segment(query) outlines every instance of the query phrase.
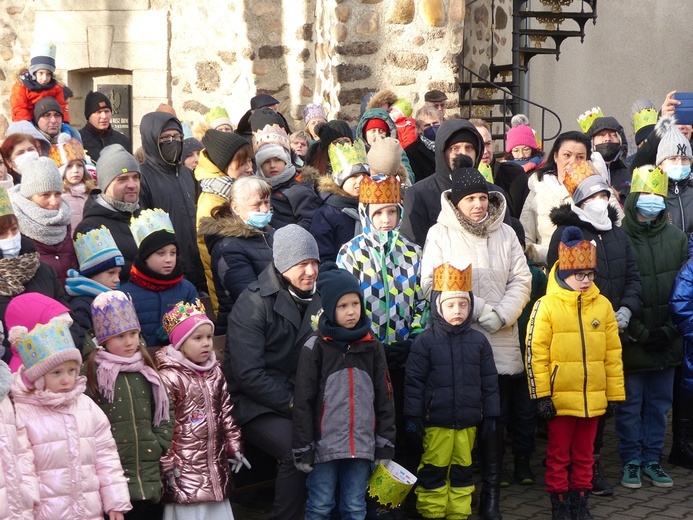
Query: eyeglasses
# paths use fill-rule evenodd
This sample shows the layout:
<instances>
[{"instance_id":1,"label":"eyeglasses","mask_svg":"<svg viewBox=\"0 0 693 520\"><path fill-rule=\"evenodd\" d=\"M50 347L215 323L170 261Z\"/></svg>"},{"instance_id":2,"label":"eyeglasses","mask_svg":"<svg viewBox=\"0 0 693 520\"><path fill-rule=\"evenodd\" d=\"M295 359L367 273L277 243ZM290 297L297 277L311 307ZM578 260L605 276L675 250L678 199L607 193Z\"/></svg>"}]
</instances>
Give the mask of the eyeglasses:
<instances>
[{"instance_id":1,"label":"eyeglasses","mask_svg":"<svg viewBox=\"0 0 693 520\"><path fill-rule=\"evenodd\" d=\"M159 143L169 143L173 141L182 141L183 139L183 135L181 134L173 134L175 135L161 136L159 139Z\"/></svg>"},{"instance_id":2,"label":"eyeglasses","mask_svg":"<svg viewBox=\"0 0 693 520\"><path fill-rule=\"evenodd\" d=\"M578 272L574 273L575 279L578 281L583 281L586 277L589 281L593 281L595 277L595 272L593 271L589 271L591 272Z\"/></svg>"}]
</instances>

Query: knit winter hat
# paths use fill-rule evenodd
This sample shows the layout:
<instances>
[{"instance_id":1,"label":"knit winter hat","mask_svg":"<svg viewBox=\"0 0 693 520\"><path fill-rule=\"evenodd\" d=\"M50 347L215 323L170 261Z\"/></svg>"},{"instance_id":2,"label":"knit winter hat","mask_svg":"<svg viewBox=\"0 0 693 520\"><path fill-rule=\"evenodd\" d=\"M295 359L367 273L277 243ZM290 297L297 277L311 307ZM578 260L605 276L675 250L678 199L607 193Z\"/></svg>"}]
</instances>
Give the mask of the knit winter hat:
<instances>
[{"instance_id":1,"label":"knit winter hat","mask_svg":"<svg viewBox=\"0 0 693 520\"><path fill-rule=\"evenodd\" d=\"M479 170L472 166L471 160L468 156L461 154L456 157L454 163L455 167L452 172L452 187L450 195L450 200L455 206L466 196L473 193L483 193L488 194L489 191L487 182Z\"/></svg>"},{"instance_id":2,"label":"knit winter hat","mask_svg":"<svg viewBox=\"0 0 693 520\"><path fill-rule=\"evenodd\" d=\"M340 138L346 138L353 140L354 135L348 123L342 120L331 120L329 122L317 125L314 132L320 137L319 146L323 149L327 149L331 143Z\"/></svg>"},{"instance_id":3,"label":"knit winter hat","mask_svg":"<svg viewBox=\"0 0 693 520\"><path fill-rule=\"evenodd\" d=\"M188 157L191 154L195 151L200 151L204 149L204 147L202 143L193 137L190 137L183 140L182 145L182 161L185 161Z\"/></svg>"},{"instance_id":4,"label":"knit winter hat","mask_svg":"<svg viewBox=\"0 0 693 520\"><path fill-rule=\"evenodd\" d=\"M233 125L225 108L217 106L210 109L205 118L209 124L211 129L216 129L222 125L227 125L233 128Z\"/></svg>"},{"instance_id":5,"label":"knit winter hat","mask_svg":"<svg viewBox=\"0 0 693 520\"><path fill-rule=\"evenodd\" d=\"M468 128L461 128L450 136L445 143L445 149L449 148L455 144L462 142L469 143L474 147L478 158L480 153L484 153L479 150L480 142L480 134L475 130Z\"/></svg>"},{"instance_id":6,"label":"knit winter hat","mask_svg":"<svg viewBox=\"0 0 693 520\"><path fill-rule=\"evenodd\" d=\"M110 101L108 97L101 92L97 91L90 91L87 95L85 99L85 106L84 113L86 119L89 119L90 115L102 109L108 108L108 109L112 110L112 106Z\"/></svg>"},{"instance_id":7,"label":"knit winter hat","mask_svg":"<svg viewBox=\"0 0 693 520\"><path fill-rule=\"evenodd\" d=\"M107 291L97 295L91 305L94 333L98 344L101 345L110 338L131 330L140 330L141 328L134 306L129 296L121 291Z\"/></svg>"},{"instance_id":8,"label":"knit winter hat","mask_svg":"<svg viewBox=\"0 0 693 520\"><path fill-rule=\"evenodd\" d=\"M64 117L63 110L57 100L52 97L48 96L42 98L35 103L33 114L33 120L36 124L40 118L46 113L50 111L55 111L59 113Z\"/></svg>"},{"instance_id":9,"label":"knit winter hat","mask_svg":"<svg viewBox=\"0 0 693 520\"><path fill-rule=\"evenodd\" d=\"M15 160L16 165L19 172L22 176L19 192L23 197L28 198L36 194L50 192L57 192L62 193L63 189L62 177L54 161L47 157L37 157L28 154L24 154Z\"/></svg>"},{"instance_id":10,"label":"knit winter hat","mask_svg":"<svg viewBox=\"0 0 693 520\"><path fill-rule=\"evenodd\" d=\"M250 99L251 110L256 110L260 108L267 107L272 105L279 104L278 100L270 95L266 94L259 94Z\"/></svg>"},{"instance_id":11,"label":"knit winter hat","mask_svg":"<svg viewBox=\"0 0 693 520\"><path fill-rule=\"evenodd\" d=\"M55 66L56 48L55 44L51 43L36 42L32 45L29 72L33 75L40 70L47 70L54 74L55 72Z\"/></svg>"},{"instance_id":12,"label":"knit winter hat","mask_svg":"<svg viewBox=\"0 0 693 520\"><path fill-rule=\"evenodd\" d=\"M306 124L310 121L314 119L321 119L326 120L327 118L325 111L323 107L317 104L310 104L303 110L304 122Z\"/></svg>"},{"instance_id":13,"label":"knit winter hat","mask_svg":"<svg viewBox=\"0 0 693 520\"><path fill-rule=\"evenodd\" d=\"M575 272L587 270L597 270L597 251L596 244L592 241L585 240L581 229L575 226L570 226L565 228L562 234L558 250L558 276L563 280Z\"/></svg>"},{"instance_id":14,"label":"knit winter hat","mask_svg":"<svg viewBox=\"0 0 693 520\"><path fill-rule=\"evenodd\" d=\"M368 163L370 167L371 174L378 174L395 175L400 167L403 150L398 140L391 137L377 140L372 144L368 154Z\"/></svg>"},{"instance_id":15,"label":"knit winter hat","mask_svg":"<svg viewBox=\"0 0 693 520\"><path fill-rule=\"evenodd\" d=\"M367 131L374 129L380 129L384 131L389 137L390 133L390 128L387 123L387 122L379 118L376 117L369 119L366 123L363 128L364 138Z\"/></svg>"},{"instance_id":16,"label":"knit winter hat","mask_svg":"<svg viewBox=\"0 0 693 520\"><path fill-rule=\"evenodd\" d=\"M268 144L261 147L255 154L255 158L258 169L268 160L272 158L276 158L285 162L287 166L292 163L290 154L283 146L276 144Z\"/></svg>"},{"instance_id":17,"label":"knit winter hat","mask_svg":"<svg viewBox=\"0 0 693 520\"><path fill-rule=\"evenodd\" d=\"M100 228L90 230L86 233L77 233L74 242L75 251L79 265L79 271L82 276L89 278L99 273L106 271L115 267L122 267L125 265L124 258L117 246L113 238L109 229L102 225Z\"/></svg>"},{"instance_id":18,"label":"knit winter hat","mask_svg":"<svg viewBox=\"0 0 693 520\"><path fill-rule=\"evenodd\" d=\"M193 305L181 300L173 306L173 309L165 314L162 320L163 327L168 335L172 345L176 350L180 350L181 346L196 329L205 324L209 324L214 332L214 324L207 316L203 305L198 298Z\"/></svg>"},{"instance_id":19,"label":"knit winter hat","mask_svg":"<svg viewBox=\"0 0 693 520\"><path fill-rule=\"evenodd\" d=\"M140 166L132 154L128 153L122 145L118 144L113 144L103 148L96 164L97 180L99 189L104 192L115 178L123 173L134 172L140 173Z\"/></svg>"},{"instance_id":20,"label":"knit winter hat","mask_svg":"<svg viewBox=\"0 0 693 520\"><path fill-rule=\"evenodd\" d=\"M241 147L248 144L248 141L239 135L232 132L226 132L210 129L205 134L202 140L202 143L206 149L207 155L214 165L218 167L220 171L225 172L229 164L233 161L233 157Z\"/></svg>"},{"instance_id":21,"label":"knit winter hat","mask_svg":"<svg viewBox=\"0 0 693 520\"><path fill-rule=\"evenodd\" d=\"M596 169L590 162L578 160L566 166L566 173L564 181L564 185L571 196L575 205L578 206L586 199L601 191L605 191L610 193L609 187L603 178Z\"/></svg>"},{"instance_id":22,"label":"knit winter hat","mask_svg":"<svg viewBox=\"0 0 693 520\"><path fill-rule=\"evenodd\" d=\"M31 330L24 326L15 326L11 328L8 337L11 344L15 346L24 367L23 377L31 383L35 383L47 373L64 362L73 361L81 366L82 359L80 351L76 348L66 320L60 318L53 318L46 324L37 323ZM43 384L37 384L36 388L43 390Z\"/></svg>"},{"instance_id":23,"label":"knit winter hat","mask_svg":"<svg viewBox=\"0 0 693 520\"><path fill-rule=\"evenodd\" d=\"M320 294L324 314L329 322L336 322L335 317L335 312L337 304L340 298L347 294L354 293L358 295L361 302L363 313L363 292L360 285L360 281L350 272L341 268L334 262L325 262L320 268L317 283L317 289Z\"/></svg>"},{"instance_id":24,"label":"knit winter hat","mask_svg":"<svg viewBox=\"0 0 693 520\"><path fill-rule=\"evenodd\" d=\"M406 118L412 117L413 109L411 103L407 100L403 98L399 98L392 106L398 108Z\"/></svg>"},{"instance_id":25,"label":"knit winter hat","mask_svg":"<svg viewBox=\"0 0 693 520\"><path fill-rule=\"evenodd\" d=\"M290 224L277 230L274 235L273 241L273 259L274 265L278 272L284 273L294 266L306 260L314 260L319 261L320 257L318 248L314 237L305 229L295 224Z\"/></svg>"},{"instance_id":26,"label":"knit winter hat","mask_svg":"<svg viewBox=\"0 0 693 520\"><path fill-rule=\"evenodd\" d=\"M518 146L527 146L535 150L537 149L537 140L531 127L526 125L521 125L511 128L506 135L506 153L510 153L512 149Z\"/></svg>"},{"instance_id":27,"label":"knit winter hat","mask_svg":"<svg viewBox=\"0 0 693 520\"><path fill-rule=\"evenodd\" d=\"M690 143L680 131L676 125L675 118L668 116L662 116L654 128L660 138L660 142L657 149L656 165L660 165L666 159L678 156L683 156L693 159L693 155Z\"/></svg>"}]
</instances>

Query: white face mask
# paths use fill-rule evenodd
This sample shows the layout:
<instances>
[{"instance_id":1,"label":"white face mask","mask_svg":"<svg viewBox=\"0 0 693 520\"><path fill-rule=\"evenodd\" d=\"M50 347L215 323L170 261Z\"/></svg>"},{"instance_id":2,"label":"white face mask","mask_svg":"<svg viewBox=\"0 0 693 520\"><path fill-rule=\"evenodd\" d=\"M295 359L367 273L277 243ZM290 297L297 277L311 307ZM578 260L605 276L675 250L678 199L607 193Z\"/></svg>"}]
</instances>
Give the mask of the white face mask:
<instances>
[{"instance_id":1,"label":"white face mask","mask_svg":"<svg viewBox=\"0 0 693 520\"><path fill-rule=\"evenodd\" d=\"M600 198L598 199L594 199L589 201L584 204L583 210L588 216L592 218L597 222L602 222L606 219L608 219L608 209L609 201L604 199Z\"/></svg>"},{"instance_id":2,"label":"white face mask","mask_svg":"<svg viewBox=\"0 0 693 520\"><path fill-rule=\"evenodd\" d=\"M4 239L0 239L0 249L3 253L3 257L8 258L13 258L18 256L20 252L21 248L21 235L18 231L15 236L8 238Z\"/></svg>"}]
</instances>

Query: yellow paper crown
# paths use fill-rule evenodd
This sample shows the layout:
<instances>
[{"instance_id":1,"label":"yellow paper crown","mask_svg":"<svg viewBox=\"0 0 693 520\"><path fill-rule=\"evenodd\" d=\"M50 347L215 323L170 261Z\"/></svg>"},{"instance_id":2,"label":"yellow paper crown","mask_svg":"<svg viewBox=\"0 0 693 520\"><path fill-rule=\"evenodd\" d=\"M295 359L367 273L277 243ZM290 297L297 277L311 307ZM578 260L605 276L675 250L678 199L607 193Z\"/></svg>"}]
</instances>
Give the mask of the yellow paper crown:
<instances>
[{"instance_id":1,"label":"yellow paper crown","mask_svg":"<svg viewBox=\"0 0 693 520\"><path fill-rule=\"evenodd\" d=\"M591 164L586 161L577 161L566 166L566 171L565 178L563 183L569 193L572 197L581 182L591 175L600 175Z\"/></svg>"},{"instance_id":2,"label":"yellow paper crown","mask_svg":"<svg viewBox=\"0 0 693 520\"><path fill-rule=\"evenodd\" d=\"M442 292L443 291L468 292L472 290L472 268L470 263L464 270L460 270L448 263L444 263L434 269L433 284L433 290Z\"/></svg>"},{"instance_id":3,"label":"yellow paper crown","mask_svg":"<svg viewBox=\"0 0 693 520\"><path fill-rule=\"evenodd\" d=\"M481 174L487 182L493 183L494 182L492 169L491 169L490 165L487 164L483 162L481 162L478 167L478 169Z\"/></svg>"},{"instance_id":4,"label":"yellow paper crown","mask_svg":"<svg viewBox=\"0 0 693 520\"><path fill-rule=\"evenodd\" d=\"M666 198L668 193L668 176L660 169L652 165L644 165L634 169L632 176L630 192L633 193L637 192L644 193L648 193L660 195Z\"/></svg>"},{"instance_id":5,"label":"yellow paper crown","mask_svg":"<svg viewBox=\"0 0 693 520\"><path fill-rule=\"evenodd\" d=\"M143 210L138 217L132 217L130 225L131 232L138 247L146 237L156 231L164 230L171 233L175 233L172 223L168 214L160 208Z\"/></svg>"},{"instance_id":6,"label":"yellow paper crown","mask_svg":"<svg viewBox=\"0 0 693 520\"><path fill-rule=\"evenodd\" d=\"M583 133L587 133L593 124L594 120L600 117L605 117L600 107L594 107L589 110L578 116L577 120L583 132Z\"/></svg>"},{"instance_id":7,"label":"yellow paper crown","mask_svg":"<svg viewBox=\"0 0 693 520\"><path fill-rule=\"evenodd\" d=\"M597 265L597 250L596 245L593 241L583 240L572 246L568 246L561 242L558 248L559 270L584 270L595 269Z\"/></svg>"},{"instance_id":8,"label":"yellow paper crown","mask_svg":"<svg viewBox=\"0 0 693 520\"><path fill-rule=\"evenodd\" d=\"M401 201L401 188L396 176L387 175L378 179L374 179L368 176L364 176L360 184L359 197L359 202L366 204L385 204L390 203L399 204Z\"/></svg>"},{"instance_id":9,"label":"yellow paper crown","mask_svg":"<svg viewBox=\"0 0 693 520\"><path fill-rule=\"evenodd\" d=\"M192 316L202 316L206 317L206 312L204 306L199 299L196 299L194 303L186 303L185 301L181 301L175 304L172 310L165 314L162 320L163 328L169 336L175 327Z\"/></svg>"},{"instance_id":10,"label":"yellow paper crown","mask_svg":"<svg viewBox=\"0 0 693 520\"><path fill-rule=\"evenodd\" d=\"M411 489L416 482L416 477L404 468L391 460L386 467L379 463L368 481L367 490L369 496L377 501L380 505L394 507L399 506L404 500Z\"/></svg>"},{"instance_id":11,"label":"yellow paper crown","mask_svg":"<svg viewBox=\"0 0 693 520\"><path fill-rule=\"evenodd\" d=\"M368 159L366 150L363 141L359 140L352 143L339 143L335 142L329 145L328 154L331 166L333 172L342 172L347 170L351 170L352 166L359 164L368 164Z\"/></svg>"},{"instance_id":12,"label":"yellow paper crown","mask_svg":"<svg viewBox=\"0 0 693 520\"><path fill-rule=\"evenodd\" d=\"M0 216L14 215L14 211L8 195L7 191L4 187L0 186Z\"/></svg>"},{"instance_id":13,"label":"yellow paper crown","mask_svg":"<svg viewBox=\"0 0 693 520\"><path fill-rule=\"evenodd\" d=\"M656 109L642 109L634 114L633 119L634 128L634 132L637 133L641 129L646 126L655 125L658 119L658 113Z\"/></svg>"},{"instance_id":14,"label":"yellow paper crown","mask_svg":"<svg viewBox=\"0 0 693 520\"><path fill-rule=\"evenodd\" d=\"M290 141L289 137L284 129L278 125L275 124L271 125L267 125L262 129L255 132L252 139L253 147L255 154L263 145L273 144L277 144L283 147L290 152Z\"/></svg>"}]
</instances>

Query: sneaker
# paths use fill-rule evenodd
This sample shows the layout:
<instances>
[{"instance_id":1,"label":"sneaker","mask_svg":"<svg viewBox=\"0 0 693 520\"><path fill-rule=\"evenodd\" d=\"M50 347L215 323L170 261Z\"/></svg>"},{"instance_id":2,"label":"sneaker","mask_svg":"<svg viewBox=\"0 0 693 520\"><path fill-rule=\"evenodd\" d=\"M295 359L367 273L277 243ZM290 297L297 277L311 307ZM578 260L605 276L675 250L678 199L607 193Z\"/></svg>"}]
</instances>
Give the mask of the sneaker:
<instances>
[{"instance_id":1,"label":"sneaker","mask_svg":"<svg viewBox=\"0 0 693 520\"><path fill-rule=\"evenodd\" d=\"M642 474L650 480L654 486L658 487L667 488L673 486L673 479L668 475L657 461L652 461L643 463L642 468Z\"/></svg>"},{"instance_id":2,"label":"sneaker","mask_svg":"<svg viewBox=\"0 0 693 520\"><path fill-rule=\"evenodd\" d=\"M530 466L530 457L527 455L517 455L515 459L514 476L517 483L524 485L530 485L535 483L535 476Z\"/></svg>"},{"instance_id":3,"label":"sneaker","mask_svg":"<svg viewBox=\"0 0 693 520\"><path fill-rule=\"evenodd\" d=\"M592 487L591 494L598 496L609 496L613 495L613 487L606 479L604 470L598 458L594 460L593 468Z\"/></svg>"},{"instance_id":4,"label":"sneaker","mask_svg":"<svg viewBox=\"0 0 693 520\"><path fill-rule=\"evenodd\" d=\"M509 487L511 483L511 480L510 475L504 463L502 466L500 478L500 487L503 488Z\"/></svg>"},{"instance_id":5,"label":"sneaker","mask_svg":"<svg viewBox=\"0 0 693 520\"><path fill-rule=\"evenodd\" d=\"M641 488L642 484L641 479L641 464L639 460L633 459L623 466L623 473L621 481L621 485L626 488L635 489Z\"/></svg>"}]
</instances>

